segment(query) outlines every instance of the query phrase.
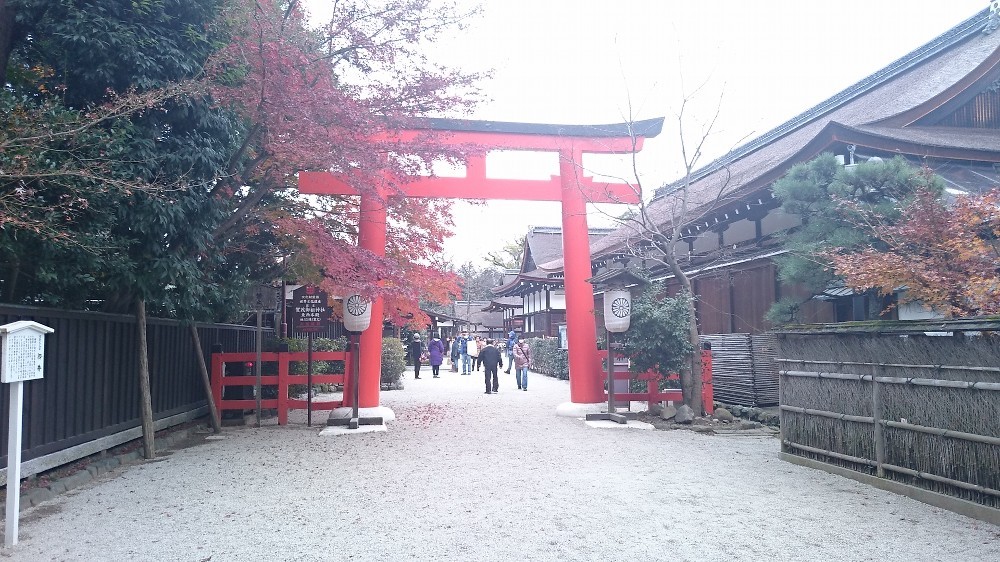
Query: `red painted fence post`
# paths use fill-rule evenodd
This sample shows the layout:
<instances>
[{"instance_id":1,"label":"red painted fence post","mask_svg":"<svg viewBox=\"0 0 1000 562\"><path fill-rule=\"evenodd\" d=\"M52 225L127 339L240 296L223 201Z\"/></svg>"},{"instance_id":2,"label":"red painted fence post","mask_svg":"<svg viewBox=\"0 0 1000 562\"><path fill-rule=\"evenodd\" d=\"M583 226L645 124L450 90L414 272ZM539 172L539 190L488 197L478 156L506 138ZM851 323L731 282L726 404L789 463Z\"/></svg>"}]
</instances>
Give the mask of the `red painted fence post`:
<instances>
[{"instance_id":1,"label":"red painted fence post","mask_svg":"<svg viewBox=\"0 0 1000 562\"><path fill-rule=\"evenodd\" d=\"M289 399L288 395L289 389L289 353L279 351L277 354L277 366L278 374L277 397L278 421L279 425L286 425L288 422L288 405Z\"/></svg>"}]
</instances>

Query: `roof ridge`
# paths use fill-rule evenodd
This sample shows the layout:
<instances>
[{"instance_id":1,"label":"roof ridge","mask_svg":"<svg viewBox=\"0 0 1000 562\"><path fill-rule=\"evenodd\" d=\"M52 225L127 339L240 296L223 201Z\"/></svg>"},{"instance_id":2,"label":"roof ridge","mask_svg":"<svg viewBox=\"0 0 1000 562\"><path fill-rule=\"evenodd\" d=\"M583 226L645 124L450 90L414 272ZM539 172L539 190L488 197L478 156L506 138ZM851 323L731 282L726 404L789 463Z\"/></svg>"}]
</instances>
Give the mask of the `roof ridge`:
<instances>
[{"instance_id":1,"label":"roof ridge","mask_svg":"<svg viewBox=\"0 0 1000 562\"><path fill-rule=\"evenodd\" d=\"M986 8L928 42L870 75L763 134L739 146L692 173L690 181L697 181L726 166L731 162L743 157L769 144L882 84L894 77L912 68L916 65L942 52L947 48L964 40L983 30L983 25L991 18L991 8ZM682 179L660 186L654 194L654 199L667 195L677 190Z\"/></svg>"}]
</instances>

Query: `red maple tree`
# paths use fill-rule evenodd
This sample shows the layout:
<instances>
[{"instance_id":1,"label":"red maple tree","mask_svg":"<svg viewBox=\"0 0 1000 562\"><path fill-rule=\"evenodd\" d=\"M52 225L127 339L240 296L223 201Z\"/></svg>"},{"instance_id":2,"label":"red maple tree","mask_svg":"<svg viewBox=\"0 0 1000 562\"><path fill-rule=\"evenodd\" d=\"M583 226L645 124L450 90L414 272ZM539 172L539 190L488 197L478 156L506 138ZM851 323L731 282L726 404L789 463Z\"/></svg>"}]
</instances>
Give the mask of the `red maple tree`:
<instances>
[{"instance_id":1,"label":"red maple tree","mask_svg":"<svg viewBox=\"0 0 1000 562\"><path fill-rule=\"evenodd\" d=\"M849 286L862 290L874 289L884 296L905 288L900 294L900 302L917 302L949 316L967 316L999 313L1000 309L1000 218L1000 187L982 195L959 196L951 205L946 205L934 190L924 188L917 191L914 200L902 208L901 218L895 225L873 219L860 226L869 230L879 242L880 247L871 246L857 253L828 252L837 274L843 276Z\"/></svg>"},{"instance_id":2,"label":"red maple tree","mask_svg":"<svg viewBox=\"0 0 1000 562\"><path fill-rule=\"evenodd\" d=\"M429 162L458 155L429 137L404 140L392 133L418 118L432 114L463 113L474 101L473 86L479 76L436 66L421 53L421 44L469 16L450 5L432 7L430 0L392 0L375 9L362 2L336 2L330 22L320 30L310 29L299 1L247 0L235 3L221 21L231 29L232 40L208 65L217 101L240 112L247 123L243 146L231 161L229 176L216 187L219 196L233 199L233 211L216 232L216 239L227 239L246 226L248 216L264 213L287 252L295 251L303 277L319 280L330 293L342 294L350 287L365 287L386 299L386 310L393 320L426 320L418 308L419 299L446 302L458 289L455 276L445 271L439 260L442 240L451 233L450 202L400 198L398 182L430 168ZM378 257L357 247L358 197L295 197L296 173L302 169L337 172L361 193L381 196L389 212L386 257ZM278 206L272 203L276 193L285 193Z\"/></svg>"}]
</instances>

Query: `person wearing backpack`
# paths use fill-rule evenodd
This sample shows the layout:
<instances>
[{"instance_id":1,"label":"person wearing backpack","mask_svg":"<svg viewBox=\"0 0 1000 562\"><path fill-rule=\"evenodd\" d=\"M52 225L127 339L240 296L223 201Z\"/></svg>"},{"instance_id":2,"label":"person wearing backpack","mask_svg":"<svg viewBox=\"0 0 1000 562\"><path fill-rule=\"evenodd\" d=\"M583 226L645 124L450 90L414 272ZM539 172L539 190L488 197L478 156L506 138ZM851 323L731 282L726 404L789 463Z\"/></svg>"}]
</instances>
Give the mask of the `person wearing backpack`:
<instances>
[{"instance_id":1,"label":"person wearing backpack","mask_svg":"<svg viewBox=\"0 0 1000 562\"><path fill-rule=\"evenodd\" d=\"M513 351L513 355L518 388L527 392L527 378L528 370L532 362L530 346L523 340L519 340L514 346Z\"/></svg>"}]
</instances>

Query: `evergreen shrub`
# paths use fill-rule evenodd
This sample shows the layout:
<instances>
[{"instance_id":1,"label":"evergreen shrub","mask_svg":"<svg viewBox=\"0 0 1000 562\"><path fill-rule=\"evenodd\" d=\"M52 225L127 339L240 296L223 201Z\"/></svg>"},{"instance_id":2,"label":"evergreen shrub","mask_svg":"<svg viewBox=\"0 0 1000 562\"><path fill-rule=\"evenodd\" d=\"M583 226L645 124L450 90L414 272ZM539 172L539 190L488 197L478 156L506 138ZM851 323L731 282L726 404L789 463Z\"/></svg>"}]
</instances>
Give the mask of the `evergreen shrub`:
<instances>
[{"instance_id":1,"label":"evergreen shrub","mask_svg":"<svg viewBox=\"0 0 1000 562\"><path fill-rule=\"evenodd\" d=\"M527 340L532 353L532 365L531 370L563 380L569 380L568 351L559 348L559 338L532 338Z\"/></svg>"},{"instance_id":2,"label":"evergreen shrub","mask_svg":"<svg viewBox=\"0 0 1000 562\"><path fill-rule=\"evenodd\" d=\"M387 337L382 339L381 368L381 384L391 389L402 389L401 377L406 368L405 354L403 346L399 339L391 337Z\"/></svg>"}]
</instances>

